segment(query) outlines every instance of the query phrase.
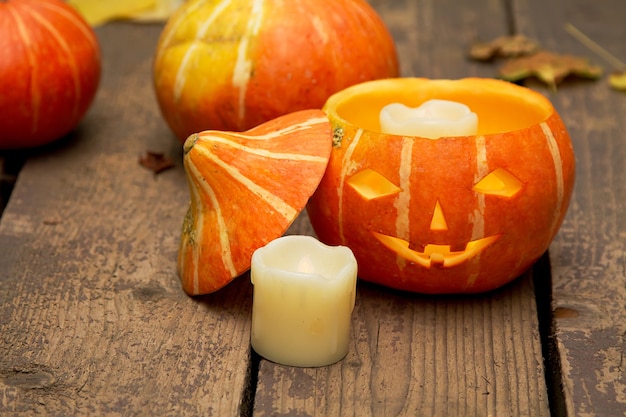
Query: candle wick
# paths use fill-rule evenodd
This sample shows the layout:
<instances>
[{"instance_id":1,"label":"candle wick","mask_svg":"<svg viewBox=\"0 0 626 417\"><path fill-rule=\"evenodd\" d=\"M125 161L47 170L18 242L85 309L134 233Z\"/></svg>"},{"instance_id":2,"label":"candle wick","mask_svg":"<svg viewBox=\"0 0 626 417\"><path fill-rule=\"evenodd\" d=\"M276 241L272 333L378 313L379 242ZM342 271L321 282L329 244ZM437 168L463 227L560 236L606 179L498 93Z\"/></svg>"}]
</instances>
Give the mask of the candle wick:
<instances>
[{"instance_id":1,"label":"candle wick","mask_svg":"<svg viewBox=\"0 0 626 417\"><path fill-rule=\"evenodd\" d=\"M297 269L296 267L297 272L302 273L309 274L314 272L315 270L310 254L309 256L308 254L304 256L298 261Z\"/></svg>"}]
</instances>

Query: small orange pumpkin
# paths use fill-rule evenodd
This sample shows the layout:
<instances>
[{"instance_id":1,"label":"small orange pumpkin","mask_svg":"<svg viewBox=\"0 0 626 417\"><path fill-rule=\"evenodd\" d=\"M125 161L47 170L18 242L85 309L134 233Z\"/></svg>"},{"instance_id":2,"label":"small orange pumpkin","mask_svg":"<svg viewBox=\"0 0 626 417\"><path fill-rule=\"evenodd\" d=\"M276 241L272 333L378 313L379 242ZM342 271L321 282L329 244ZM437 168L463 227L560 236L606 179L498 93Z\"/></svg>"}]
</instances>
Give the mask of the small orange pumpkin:
<instances>
[{"instance_id":1,"label":"small orange pumpkin","mask_svg":"<svg viewBox=\"0 0 626 417\"><path fill-rule=\"evenodd\" d=\"M399 76L399 69L395 44L383 21L366 0L266 0L262 1L234 0L226 2L191 0L184 3L169 20L160 37L153 69L154 86L162 114L175 135L183 142L192 133L208 129L232 131L243 131L285 114L299 110L321 108L330 95L350 85L374 79Z\"/></svg>"},{"instance_id":2,"label":"small orange pumpkin","mask_svg":"<svg viewBox=\"0 0 626 417\"><path fill-rule=\"evenodd\" d=\"M218 290L249 269L253 252L283 234L302 210L322 177L330 157L332 135L327 117L321 110L306 110L287 115L261 125L244 133L206 131L190 136L184 144L184 165L191 196L190 206L184 220L178 258L178 271L184 291L190 295L206 294Z\"/></svg>"},{"instance_id":3,"label":"small orange pumpkin","mask_svg":"<svg viewBox=\"0 0 626 417\"><path fill-rule=\"evenodd\" d=\"M67 134L77 126L93 102L99 85L102 65L100 47L95 32L76 10L63 1L57 0L0 0L0 149L28 148L48 144Z\"/></svg>"},{"instance_id":4,"label":"small orange pumpkin","mask_svg":"<svg viewBox=\"0 0 626 417\"><path fill-rule=\"evenodd\" d=\"M565 216L574 184L575 162L572 145L565 127L549 100L537 92L503 81L488 79L435 80L405 78L374 81L350 87L332 96L324 107L334 131L334 146L326 173L307 207L311 222L319 238L327 244L349 246L359 262L359 278L398 289L426 293L472 293L494 289L518 277L547 250ZM477 135L434 139L383 134L378 123L381 108L395 101L415 108L428 99L443 99L464 103L478 115Z\"/></svg>"}]
</instances>

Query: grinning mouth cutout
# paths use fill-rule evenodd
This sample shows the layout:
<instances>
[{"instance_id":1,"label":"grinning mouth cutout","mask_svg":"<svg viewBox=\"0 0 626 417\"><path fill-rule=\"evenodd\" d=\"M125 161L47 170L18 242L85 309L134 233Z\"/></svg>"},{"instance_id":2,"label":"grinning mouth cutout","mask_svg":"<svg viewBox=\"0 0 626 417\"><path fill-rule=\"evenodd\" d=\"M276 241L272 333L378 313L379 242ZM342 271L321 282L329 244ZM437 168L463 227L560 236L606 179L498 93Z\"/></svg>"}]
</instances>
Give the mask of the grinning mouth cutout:
<instances>
[{"instance_id":1,"label":"grinning mouth cutout","mask_svg":"<svg viewBox=\"0 0 626 417\"><path fill-rule=\"evenodd\" d=\"M426 268L430 268L433 264L444 268L458 265L474 257L499 239L502 235L494 235L483 238L470 241L467 243L465 249L460 251L451 251L451 245L433 244L427 244L422 252L410 249L408 241L395 237L375 232L371 232L380 242L393 251L407 260L418 264Z\"/></svg>"}]
</instances>

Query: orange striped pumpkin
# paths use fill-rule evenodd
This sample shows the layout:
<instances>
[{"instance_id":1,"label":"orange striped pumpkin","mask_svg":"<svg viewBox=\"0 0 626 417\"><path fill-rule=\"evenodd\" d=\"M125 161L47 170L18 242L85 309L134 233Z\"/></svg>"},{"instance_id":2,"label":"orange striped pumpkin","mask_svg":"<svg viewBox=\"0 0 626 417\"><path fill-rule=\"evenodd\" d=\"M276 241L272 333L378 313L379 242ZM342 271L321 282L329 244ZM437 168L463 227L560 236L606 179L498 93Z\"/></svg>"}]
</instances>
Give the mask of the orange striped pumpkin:
<instances>
[{"instance_id":1,"label":"orange striped pumpkin","mask_svg":"<svg viewBox=\"0 0 626 417\"><path fill-rule=\"evenodd\" d=\"M191 196L189 209L184 220L178 258L178 271L184 291L191 295L207 294L216 291L250 268L252 252L283 234L303 209L308 199L315 190L326 168L331 150L332 137L328 119L321 110L306 110L280 117L243 133L216 131L206 131L190 136L184 144L184 165Z\"/></svg>"},{"instance_id":2,"label":"orange striped pumpkin","mask_svg":"<svg viewBox=\"0 0 626 417\"><path fill-rule=\"evenodd\" d=\"M362 279L398 289L424 293L470 293L491 290L509 282L529 268L548 248L565 216L574 184L575 160L571 142L565 127L549 100L537 92L502 81L487 79L434 80L409 78L375 81L351 87L332 96L324 108L330 120L335 140L327 171L307 207L311 222L319 238L327 244L349 246L359 262L359 275ZM380 132L378 115L382 107L395 101L413 108L433 98L463 102L479 116L478 133L474 136L431 139L384 134Z\"/></svg>"},{"instance_id":3,"label":"orange striped pumpkin","mask_svg":"<svg viewBox=\"0 0 626 417\"><path fill-rule=\"evenodd\" d=\"M366 0L229 0L223 1L189 0L169 20L160 37L153 70L154 86L162 114L173 132L182 142L192 133L207 130L243 131L287 113L307 109L320 109L331 94L353 84L374 79L399 76L398 62L394 42L383 22Z\"/></svg>"},{"instance_id":4,"label":"orange striped pumpkin","mask_svg":"<svg viewBox=\"0 0 626 417\"><path fill-rule=\"evenodd\" d=\"M43 145L61 137L76 127L90 106L99 84L101 68L99 44L93 31L80 15L71 7L59 0L0 0L0 149L29 147Z\"/></svg>"}]
</instances>

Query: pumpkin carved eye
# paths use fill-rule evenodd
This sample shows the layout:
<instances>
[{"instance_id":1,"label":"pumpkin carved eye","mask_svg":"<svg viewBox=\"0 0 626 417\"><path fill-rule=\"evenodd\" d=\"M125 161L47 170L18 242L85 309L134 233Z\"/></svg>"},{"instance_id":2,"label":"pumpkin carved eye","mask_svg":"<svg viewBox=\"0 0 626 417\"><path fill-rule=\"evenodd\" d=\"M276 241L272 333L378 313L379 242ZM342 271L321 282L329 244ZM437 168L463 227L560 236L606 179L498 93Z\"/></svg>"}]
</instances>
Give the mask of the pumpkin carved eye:
<instances>
[{"instance_id":1,"label":"pumpkin carved eye","mask_svg":"<svg viewBox=\"0 0 626 417\"><path fill-rule=\"evenodd\" d=\"M520 191L523 185L521 181L508 171L502 168L497 168L484 177L477 183L474 185L473 190L480 193L488 195L500 196L508 198L512 197Z\"/></svg>"},{"instance_id":2,"label":"pumpkin carved eye","mask_svg":"<svg viewBox=\"0 0 626 417\"><path fill-rule=\"evenodd\" d=\"M347 184L350 186L366 200L370 200L399 193L401 189L379 173L371 169L367 168L355 174L347 180Z\"/></svg>"},{"instance_id":3,"label":"pumpkin carved eye","mask_svg":"<svg viewBox=\"0 0 626 417\"><path fill-rule=\"evenodd\" d=\"M387 196L399 193L401 189L379 173L371 169L367 168L354 175L347 180L347 184L360 194L366 200L370 200ZM502 168L497 168L482 178L479 182L474 185L473 190L482 194L498 196L509 198L518 193L523 188L523 183L507 170ZM443 226L438 229L447 229ZM441 210L440 206L437 207Z\"/></svg>"}]
</instances>

